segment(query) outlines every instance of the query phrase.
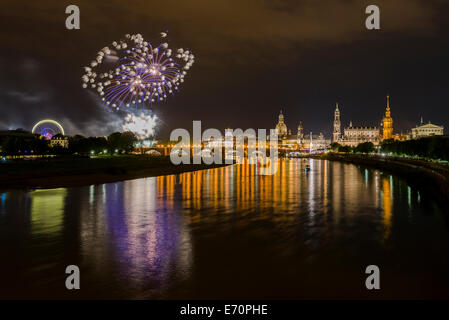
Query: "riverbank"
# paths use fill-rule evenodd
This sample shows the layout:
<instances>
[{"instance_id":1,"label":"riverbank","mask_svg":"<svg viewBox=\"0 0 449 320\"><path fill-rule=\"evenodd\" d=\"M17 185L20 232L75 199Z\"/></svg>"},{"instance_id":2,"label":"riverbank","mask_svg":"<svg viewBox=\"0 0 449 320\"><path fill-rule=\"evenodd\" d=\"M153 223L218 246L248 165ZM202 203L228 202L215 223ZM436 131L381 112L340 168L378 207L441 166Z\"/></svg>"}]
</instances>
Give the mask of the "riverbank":
<instances>
[{"instance_id":1,"label":"riverbank","mask_svg":"<svg viewBox=\"0 0 449 320\"><path fill-rule=\"evenodd\" d=\"M66 157L50 159L43 159L16 161L10 161L0 164L0 189L35 188L52 188L82 186L86 185L108 183L140 178L164 175L176 174L193 171L218 167L222 165L207 165L203 164L177 165L172 164L169 157L155 157L144 155L121 155L119 156L109 156L93 158L83 157Z\"/></svg>"},{"instance_id":2,"label":"riverbank","mask_svg":"<svg viewBox=\"0 0 449 320\"><path fill-rule=\"evenodd\" d=\"M325 160L340 161L374 168L397 174L406 178L409 182L422 188L438 192L446 202L449 200L449 166L429 161L391 156L352 154L347 154L327 153L311 157Z\"/></svg>"}]
</instances>

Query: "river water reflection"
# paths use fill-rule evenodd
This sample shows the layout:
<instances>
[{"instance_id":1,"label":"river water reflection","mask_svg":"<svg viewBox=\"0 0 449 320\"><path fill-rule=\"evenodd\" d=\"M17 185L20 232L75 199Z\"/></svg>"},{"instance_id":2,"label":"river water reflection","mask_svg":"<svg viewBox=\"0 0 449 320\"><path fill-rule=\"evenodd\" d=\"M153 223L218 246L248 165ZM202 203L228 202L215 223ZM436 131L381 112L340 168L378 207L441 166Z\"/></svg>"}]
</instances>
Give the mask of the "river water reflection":
<instances>
[{"instance_id":1,"label":"river water reflection","mask_svg":"<svg viewBox=\"0 0 449 320\"><path fill-rule=\"evenodd\" d=\"M238 165L177 175L154 177L93 186L30 191L12 191L0 193L0 298L136 298L140 299L189 298L449 298L449 231L446 212L422 189L417 189L396 176L376 170L336 162L310 160L311 171L306 173L302 159L281 160L278 173L273 176L259 176L255 165ZM365 289L365 267L371 264L379 265L381 272L381 290L374 292ZM71 263L81 268L81 291L65 290L65 267Z\"/></svg>"}]
</instances>

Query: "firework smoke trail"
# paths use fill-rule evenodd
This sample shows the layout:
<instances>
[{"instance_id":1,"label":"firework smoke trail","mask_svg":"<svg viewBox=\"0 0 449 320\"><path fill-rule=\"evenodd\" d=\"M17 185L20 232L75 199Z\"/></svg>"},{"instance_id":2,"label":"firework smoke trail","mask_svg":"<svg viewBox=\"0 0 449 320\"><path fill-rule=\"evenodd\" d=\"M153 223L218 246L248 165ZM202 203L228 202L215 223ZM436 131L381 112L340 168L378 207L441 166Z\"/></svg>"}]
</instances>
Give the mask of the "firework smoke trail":
<instances>
[{"instance_id":1,"label":"firework smoke trail","mask_svg":"<svg viewBox=\"0 0 449 320\"><path fill-rule=\"evenodd\" d=\"M133 113L129 113L125 118L125 122L122 127L123 131L131 131L137 136L140 141L153 136L155 132L154 131L157 123L157 119L158 119L156 115L149 115L142 113L137 116Z\"/></svg>"},{"instance_id":2,"label":"firework smoke trail","mask_svg":"<svg viewBox=\"0 0 449 320\"><path fill-rule=\"evenodd\" d=\"M89 67L84 67L85 73L82 77L83 87L95 90L107 105L117 109L123 106L148 106L155 102L161 102L166 100L168 96L174 94L179 88L180 83L184 82L184 78L194 62L194 56L189 50L177 49L175 55L166 42L154 47L139 34L133 35L126 34L125 40L116 41L112 42L113 49L106 47L99 51L95 60L91 62ZM113 62L114 67L109 70L95 72L105 61ZM166 37L167 33L161 33L162 38Z\"/></svg>"}]
</instances>

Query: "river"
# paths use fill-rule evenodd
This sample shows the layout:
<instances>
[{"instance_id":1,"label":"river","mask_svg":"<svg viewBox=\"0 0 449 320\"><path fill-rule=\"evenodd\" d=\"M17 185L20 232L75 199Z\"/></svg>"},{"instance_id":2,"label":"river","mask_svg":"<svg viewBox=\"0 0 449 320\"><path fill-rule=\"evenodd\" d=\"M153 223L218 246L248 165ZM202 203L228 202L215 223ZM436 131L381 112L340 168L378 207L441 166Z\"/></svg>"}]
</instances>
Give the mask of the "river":
<instances>
[{"instance_id":1,"label":"river","mask_svg":"<svg viewBox=\"0 0 449 320\"><path fill-rule=\"evenodd\" d=\"M257 166L245 164L187 173L81 187L40 190L14 190L0 193L0 298L149 299L177 299L250 298L255 299L438 298L449 298L449 231L447 209L435 202L424 186L411 186L403 179L392 174L350 164L321 160L310 160L310 173L304 170L305 162L300 159L282 159L277 174L270 176L257 175ZM65 289L66 265L78 265L81 273L81 290ZM380 290L366 290L365 285L365 267L376 264L380 270Z\"/></svg>"}]
</instances>

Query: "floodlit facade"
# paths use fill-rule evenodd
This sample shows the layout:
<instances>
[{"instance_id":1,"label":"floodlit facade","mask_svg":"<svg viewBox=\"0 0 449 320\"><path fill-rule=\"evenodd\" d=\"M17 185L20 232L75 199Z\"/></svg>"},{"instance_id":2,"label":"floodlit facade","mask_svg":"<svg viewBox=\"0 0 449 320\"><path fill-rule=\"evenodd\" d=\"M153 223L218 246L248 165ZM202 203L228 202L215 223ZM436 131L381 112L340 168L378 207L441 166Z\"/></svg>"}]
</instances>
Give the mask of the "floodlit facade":
<instances>
[{"instance_id":1,"label":"floodlit facade","mask_svg":"<svg viewBox=\"0 0 449 320\"><path fill-rule=\"evenodd\" d=\"M356 146L361 143L371 142L375 145L378 145L380 141L380 132L378 127L371 127L353 126L351 121L349 126L344 128L344 133L343 138L338 143L345 146Z\"/></svg>"},{"instance_id":2,"label":"floodlit facade","mask_svg":"<svg viewBox=\"0 0 449 320\"><path fill-rule=\"evenodd\" d=\"M308 150L310 152L318 152L326 150L330 145L331 144L331 140L330 139L326 139L324 135L321 133L317 135L310 134L308 138L309 138L304 144L304 148Z\"/></svg>"},{"instance_id":3,"label":"floodlit facade","mask_svg":"<svg viewBox=\"0 0 449 320\"><path fill-rule=\"evenodd\" d=\"M424 137L442 135L444 134L444 128L443 126L439 126L431 123L423 124L422 118L421 120L421 124L411 129L411 137L412 139L416 139Z\"/></svg>"},{"instance_id":4,"label":"floodlit facade","mask_svg":"<svg viewBox=\"0 0 449 320\"><path fill-rule=\"evenodd\" d=\"M50 147L56 147L58 146L64 148L68 148L69 142L68 138L66 137L53 137L50 141Z\"/></svg>"},{"instance_id":5,"label":"floodlit facade","mask_svg":"<svg viewBox=\"0 0 449 320\"><path fill-rule=\"evenodd\" d=\"M339 142L339 141L341 138L341 127L340 112L338 107L338 103L337 102L336 107L334 114L334 118L333 137L333 141L331 142Z\"/></svg>"},{"instance_id":6,"label":"floodlit facade","mask_svg":"<svg viewBox=\"0 0 449 320\"><path fill-rule=\"evenodd\" d=\"M394 138L393 133L393 120L391 116L391 114L389 102L389 96L387 96L387 104L385 116L383 119L383 125L382 136L383 140L390 139Z\"/></svg>"},{"instance_id":7,"label":"floodlit facade","mask_svg":"<svg viewBox=\"0 0 449 320\"><path fill-rule=\"evenodd\" d=\"M287 135L288 134L287 129L287 127L284 121L284 116L281 109L278 119L278 123L276 125L275 129L277 132L279 138L281 138Z\"/></svg>"}]
</instances>

